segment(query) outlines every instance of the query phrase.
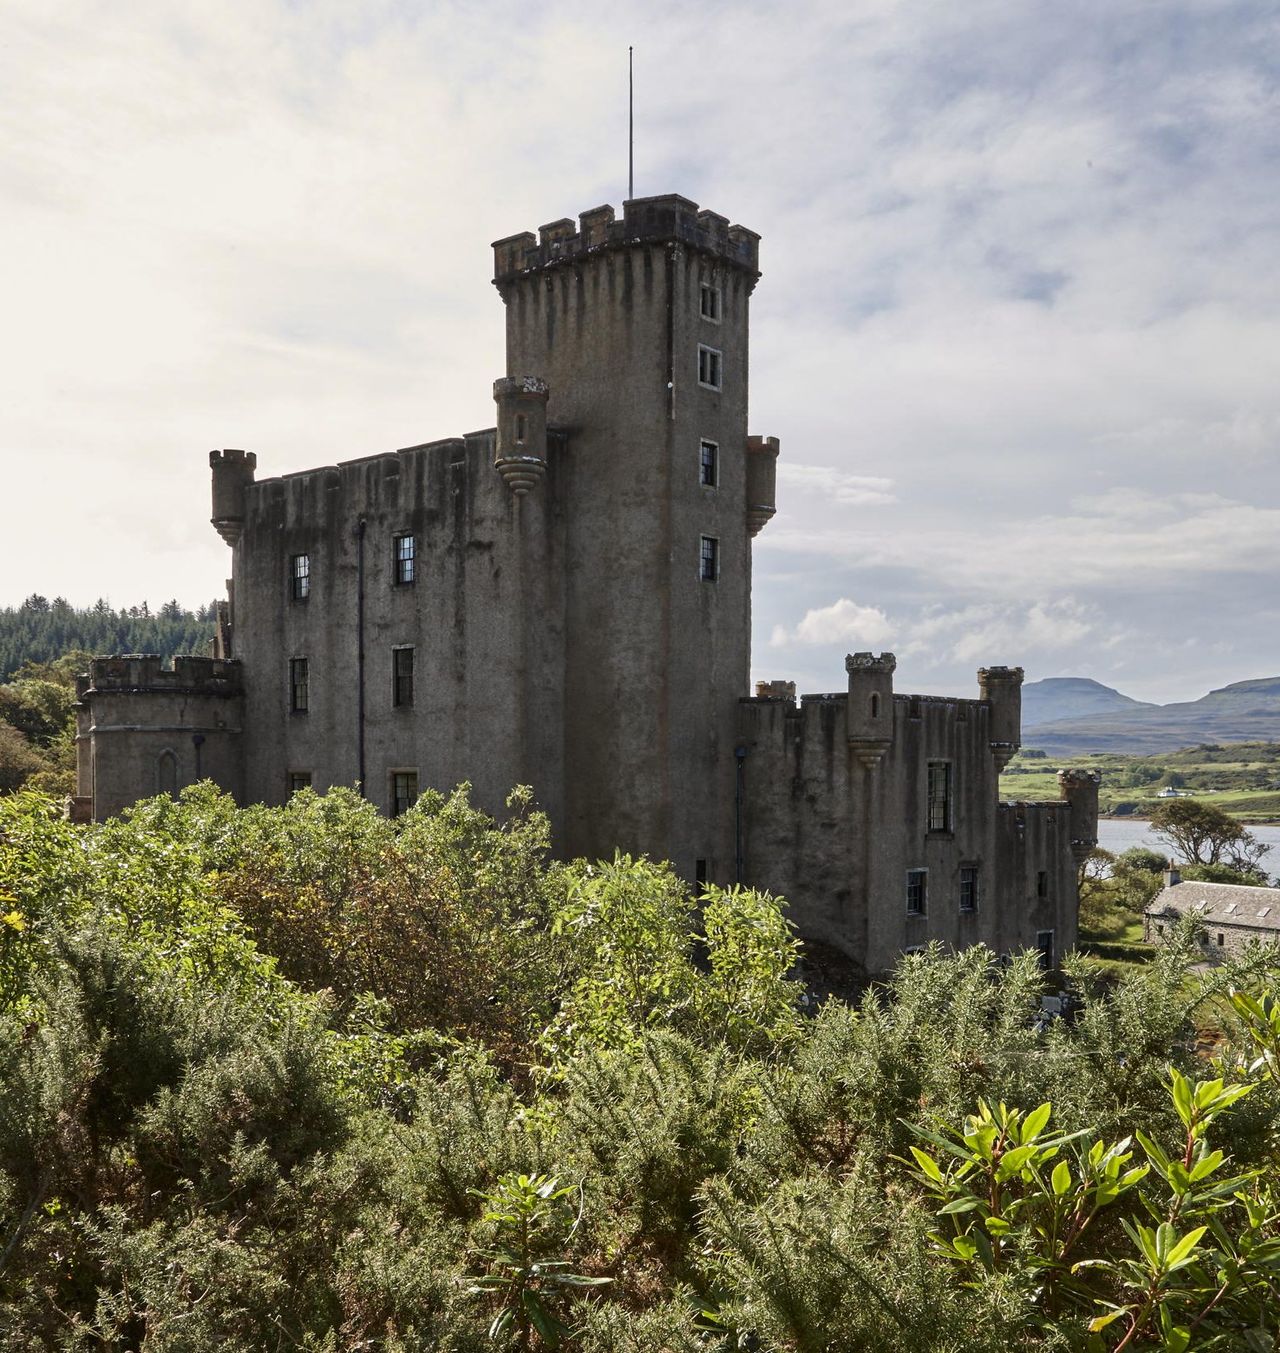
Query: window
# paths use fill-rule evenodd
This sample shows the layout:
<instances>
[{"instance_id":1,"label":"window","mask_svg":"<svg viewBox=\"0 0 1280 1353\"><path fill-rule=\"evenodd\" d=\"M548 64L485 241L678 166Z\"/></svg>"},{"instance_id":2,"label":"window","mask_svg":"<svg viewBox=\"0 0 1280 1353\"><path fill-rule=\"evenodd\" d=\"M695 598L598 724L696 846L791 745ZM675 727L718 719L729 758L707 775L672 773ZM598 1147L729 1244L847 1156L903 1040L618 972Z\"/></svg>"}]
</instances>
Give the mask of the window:
<instances>
[{"instance_id":1,"label":"window","mask_svg":"<svg viewBox=\"0 0 1280 1353\"><path fill-rule=\"evenodd\" d=\"M308 599L310 590L309 554L299 554L291 556L290 565L290 578L291 598L296 601L304 601Z\"/></svg>"},{"instance_id":2,"label":"window","mask_svg":"<svg viewBox=\"0 0 1280 1353\"><path fill-rule=\"evenodd\" d=\"M1164 924L1157 923L1155 928L1157 935L1163 936L1164 932Z\"/></svg>"},{"instance_id":3,"label":"window","mask_svg":"<svg viewBox=\"0 0 1280 1353\"><path fill-rule=\"evenodd\" d=\"M706 859L700 858L695 860L695 883L700 893L704 890L707 882L707 863Z\"/></svg>"},{"instance_id":4,"label":"window","mask_svg":"<svg viewBox=\"0 0 1280 1353\"><path fill-rule=\"evenodd\" d=\"M167 749L159 755L157 766L157 781L158 793L176 797L177 791L178 770L176 754L171 749Z\"/></svg>"},{"instance_id":5,"label":"window","mask_svg":"<svg viewBox=\"0 0 1280 1353\"><path fill-rule=\"evenodd\" d=\"M917 869L906 872L906 908L908 916L922 916L926 915L927 899L927 870Z\"/></svg>"},{"instance_id":6,"label":"window","mask_svg":"<svg viewBox=\"0 0 1280 1353\"><path fill-rule=\"evenodd\" d=\"M718 553L718 538L702 536L700 540L700 553L699 574L700 580L716 582L719 574Z\"/></svg>"},{"instance_id":7,"label":"window","mask_svg":"<svg viewBox=\"0 0 1280 1353\"><path fill-rule=\"evenodd\" d=\"M721 301L721 295L720 288L708 283L702 283L700 294L700 311L702 318L714 323L720 323Z\"/></svg>"},{"instance_id":8,"label":"window","mask_svg":"<svg viewBox=\"0 0 1280 1353\"><path fill-rule=\"evenodd\" d=\"M1038 871L1037 878L1036 892L1038 900L1043 900L1047 898L1049 894L1049 877L1047 871Z\"/></svg>"},{"instance_id":9,"label":"window","mask_svg":"<svg viewBox=\"0 0 1280 1353\"><path fill-rule=\"evenodd\" d=\"M947 762L929 762L927 772L928 832L950 832L952 825L951 764Z\"/></svg>"},{"instance_id":10,"label":"window","mask_svg":"<svg viewBox=\"0 0 1280 1353\"><path fill-rule=\"evenodd\" d=\"M290 771L287 778L288 792L291 796L301 790L310 788L312 783L312 773L308 771Z\"/></svg>"},{"instance_id":11,"label":"window","mask_svg":"<svg viewBox=\"0 0 1280 1353\"><path fill-rule=\"evenodd\" d=\"M415 579L416 551L416 539L414 534L397 534L394 538L394 580L397 585L412 584Z\"/></svg>"},{"instance_id":12,"label":"window","mask_svg":"<svg viewBox=\"0 0 1280 1353\"><path fill-rule=\"evenodd\" d=\"M698 351L698 380L700 385L717 390L721 389L721 351L699 344Z\"/></svg>"},{"instance_id":13,"label":"window","mask_svg":"<svg viewBox=\"0 0 1280 1353\"><path fill-rule=\"evenodd\" d=\"M413 705L414 693L414 647L397 647L392 651L393 663L393 704L397 707L409 707Z\"/></svg>"},{"instance_id":14,"label":"window","mask_svg":"<svg viewBox=\"0 0 1280 1353\"><path fill-rule=\"evenodd\" d=\"M701 485L715 488L718 484L718 443L702 438L700 445L699 479Z\"/></svg>"},{"instance_id":15,"label":"window","mask_svg":"<svg viewBox=\"0 0 1280 1353\"><path fill-rule=\"evenodd\" d=\"M290 693L290 706L292 713L307 713L309 706L309 681L308 660L304 658L291 658L289 665Z\"/></svg>"},{"instance_id":16,"label":"window","mask_svg":"<svg viewBox=\"0 0 1280 1353\"><path fill-rule=\"evenodd\" d=\"M1224 933L1218 931L1216 938L1218 947L1224 947Z\"/></svg>"},{"instance_id":17,"label":"window","mask_svg":"<svg viewBox=\"0 0 1280 1353\"><path fill-rule=\"evenodd\" d=\"M418 795L418 776L416 771L398 771L391 774L391 813L393 817L402 815L416 802Z\"/></svg>"},{"instance_id":18,"label":"window","mask_svg":"<svg viewBox=\"0 0 1280 1353\"><path fill-rule=\"evenodd\" d=\"M1051 971L1055 966L1054 931L1050 930L1037 931L1036 946L1039 956L1039 964L1042 970Z\"/></svg>"},{"instance_id":19,"label":"window","mask_svg":"<svg viewBox=\"0 0 1280 1353\"><path fill-rule=\"evenodd\" d=\"M963 912L974 912L978 911L979 887L979 870L977 865L963 864L960 866L959 883L959 909Z\"/></svg>"},{"instance_id":20,"label":"window","mask_svg":"<svg viewBox=\"0 0 1280 1353\"><path fill-rule=\"evenodd\" d=\"M872 719L878 719L880 710L880 697L878 693L872 693L870 697L870 715Z\"/></svg>"},{"instance_id":21,"label":"window","mask_svg":"<svg viewBox=\"0 0 1280 1353\"><path fill-rule=\"evenodd\" d=\"M515 414L515 425L514 430L516 444L522 444L526 441L527 431L527 419L526 415L522 413Z\"/></svg>"}]
</instances>

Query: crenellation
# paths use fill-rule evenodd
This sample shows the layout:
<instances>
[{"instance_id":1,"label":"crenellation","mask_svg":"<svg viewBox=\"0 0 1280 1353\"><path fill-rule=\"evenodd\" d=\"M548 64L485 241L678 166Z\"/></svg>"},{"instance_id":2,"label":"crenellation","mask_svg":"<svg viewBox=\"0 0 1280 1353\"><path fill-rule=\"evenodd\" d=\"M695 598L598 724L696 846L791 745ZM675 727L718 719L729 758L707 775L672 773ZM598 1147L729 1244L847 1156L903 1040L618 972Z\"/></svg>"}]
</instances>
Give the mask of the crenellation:
<instances>
[{"instance_id":1,"label":"crenellation","mask_svg":"<svg viewBox=\"0 0 1280 1353\"><path fill-rule=\"evenodd\" d=\"M569 217L541 226L537 235L527 231L494 241L494 281L500 284L534 270L581 259L600 250L646 243L678 242L749 274L752 283L758 275L758 235L715 213L699 209L697 203L673 194L625 201L621 220L617 219L611 206L597 207L581 214L577 224Z\"/></svg>"},{"instance_id":2,"label":"crenellation","mask_svg":"<svg viewBox=\"0 0 1280 1353\"><path fill-rule=\"evenodd\" d=\"M237 661L222 658L178 655L168 667L164 658L157 654L131 654L91 659L89 673L77 681L77 695L82 700L90 694L110 691L119 692L170 694L180 692L206 695L237 696L243 693L243 669Z\"/></svg>"}]
</instances>

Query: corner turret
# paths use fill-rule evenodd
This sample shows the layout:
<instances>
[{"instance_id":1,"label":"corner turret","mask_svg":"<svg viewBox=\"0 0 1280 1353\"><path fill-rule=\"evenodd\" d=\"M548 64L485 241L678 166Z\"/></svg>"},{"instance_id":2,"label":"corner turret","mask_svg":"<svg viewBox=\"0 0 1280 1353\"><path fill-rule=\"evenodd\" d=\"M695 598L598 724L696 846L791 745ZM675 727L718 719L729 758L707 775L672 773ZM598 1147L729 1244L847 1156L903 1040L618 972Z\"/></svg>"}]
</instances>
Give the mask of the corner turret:
<instances>
[{"instance_id":1,"label":"corner turret","mask_svg":"<svg viewBox=\"0 0 1280 1353\"><path fill-rule=\"evenodd\" d=\"M506 376L495 381L492 394L498 407L495 446L495 467L515 496L523 496L538 484L546 470L547 446L547 407L549 388L546 381L532 376Z\"/></svg>"},{"instance_id":2,"label":"corner turret","mask_svg":"<svg viewBox=\"0 0 1280 1353\"><path fill-rule=\"evenodd\" d=\"M875 766L892 744L894 728L893 693L893 674L896 668L896 656L888 651L877 656L869 652L847 655L848 693L846 712L848 743L860 762L869 768Z\"/></svg>"},{"instance_id":3,"label":"corner turret","mask_svg":"<svg viewBox=\"0 0 1280 1353\"><path fill-rule=\"evenodd\" d=\"M1060 797L1069 804L1071 850L1078 867L1097 845L1097 831L1100 773L1094 770L1065 769L1058 772Z\"/></svg>"},{"instance_id":4,"label":"corner turret","mask_svg":"<svg viewBox=\"0 0 1280 1353\"><path fill-rule=\"evenodd\" d=\"M991 709L989 728L990 747L999 773L1017 751L1021 742L1021 688L1025 672L1021 667L995 666L979 669L977 674L980 698L988 703Z\"/></svg>"},{"instance_id":5,"label":"corner turret","mask_svg":"<svg viewBox=\"0 0 1280 1353\"><path fill-rule=\"evenodd\" d=\"M256 465L256 454L237 449L211 450L209 460L212 471L212 524L226 543L234 548L243 533L245 518L245 492L254 481Z\"/></svg>"},{"instance_id":6,"label":"corner turret","mask_svg":"<svg viewBox=\"0 0 1280 1353\"><path fill-rule=\"evenodd\" d=\"M746 445L746 485L747 489L746 520L749 533L753 538L776 513L776 464L780 449L779 438L750 436Z\"/></svg>"}]
</instances>

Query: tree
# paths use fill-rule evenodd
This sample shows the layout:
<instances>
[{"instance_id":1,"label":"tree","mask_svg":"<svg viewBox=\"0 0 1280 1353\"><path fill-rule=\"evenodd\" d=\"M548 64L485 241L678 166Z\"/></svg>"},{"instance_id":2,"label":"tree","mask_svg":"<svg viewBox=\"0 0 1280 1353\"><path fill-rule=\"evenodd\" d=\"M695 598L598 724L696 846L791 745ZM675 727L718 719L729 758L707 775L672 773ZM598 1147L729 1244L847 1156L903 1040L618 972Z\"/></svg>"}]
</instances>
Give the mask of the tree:
<instances>
[{"instance_id":1,"label":"tree","mask_svg":"<svg viewBox=\"0 0 1280 1353\"><path fill-rule=\"evenodd\" d=\"M1154 832L1169 844L1184 863L1206 865L1224 864L1241 872L1256 872L1261 859L1270 850L1233 818L1215 806L1192 799L1165 800L1152 812L1151 821Z\"/></svg>"}]
</instances>

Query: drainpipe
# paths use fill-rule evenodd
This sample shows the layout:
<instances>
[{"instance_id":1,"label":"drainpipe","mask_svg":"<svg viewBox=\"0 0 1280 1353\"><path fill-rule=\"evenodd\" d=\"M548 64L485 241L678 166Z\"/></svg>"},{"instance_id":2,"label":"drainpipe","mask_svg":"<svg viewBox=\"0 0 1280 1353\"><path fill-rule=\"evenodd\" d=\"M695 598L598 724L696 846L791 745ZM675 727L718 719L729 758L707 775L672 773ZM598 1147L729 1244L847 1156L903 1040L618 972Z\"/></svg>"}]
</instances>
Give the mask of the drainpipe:
<instances>
[{"instance_id":1,"label":"drainpipe","mask_svg":"<svg viewBox=\"0 0 1280 1353\"><path fill-rule=\"evenodd\" d=\"M366 519L362 516L358 521L356 532L357 544L357 740L359 793L366 798L365 707L365 627L364 618L365 596L365 549Z\"/></svg>"},{"instance_id":2,"label":"drainpipe","mask_svg":"<svg viewBox=\"0 0 1280 1353\"><path fill-rule=\"evenodd\" d=\"M745 745L738 745L734 751L736 767L735 802L735 882L740 886L743 881L744 850L743 843L743 812L744 766L748 750Z\"/></svg>"}]
</instances>

